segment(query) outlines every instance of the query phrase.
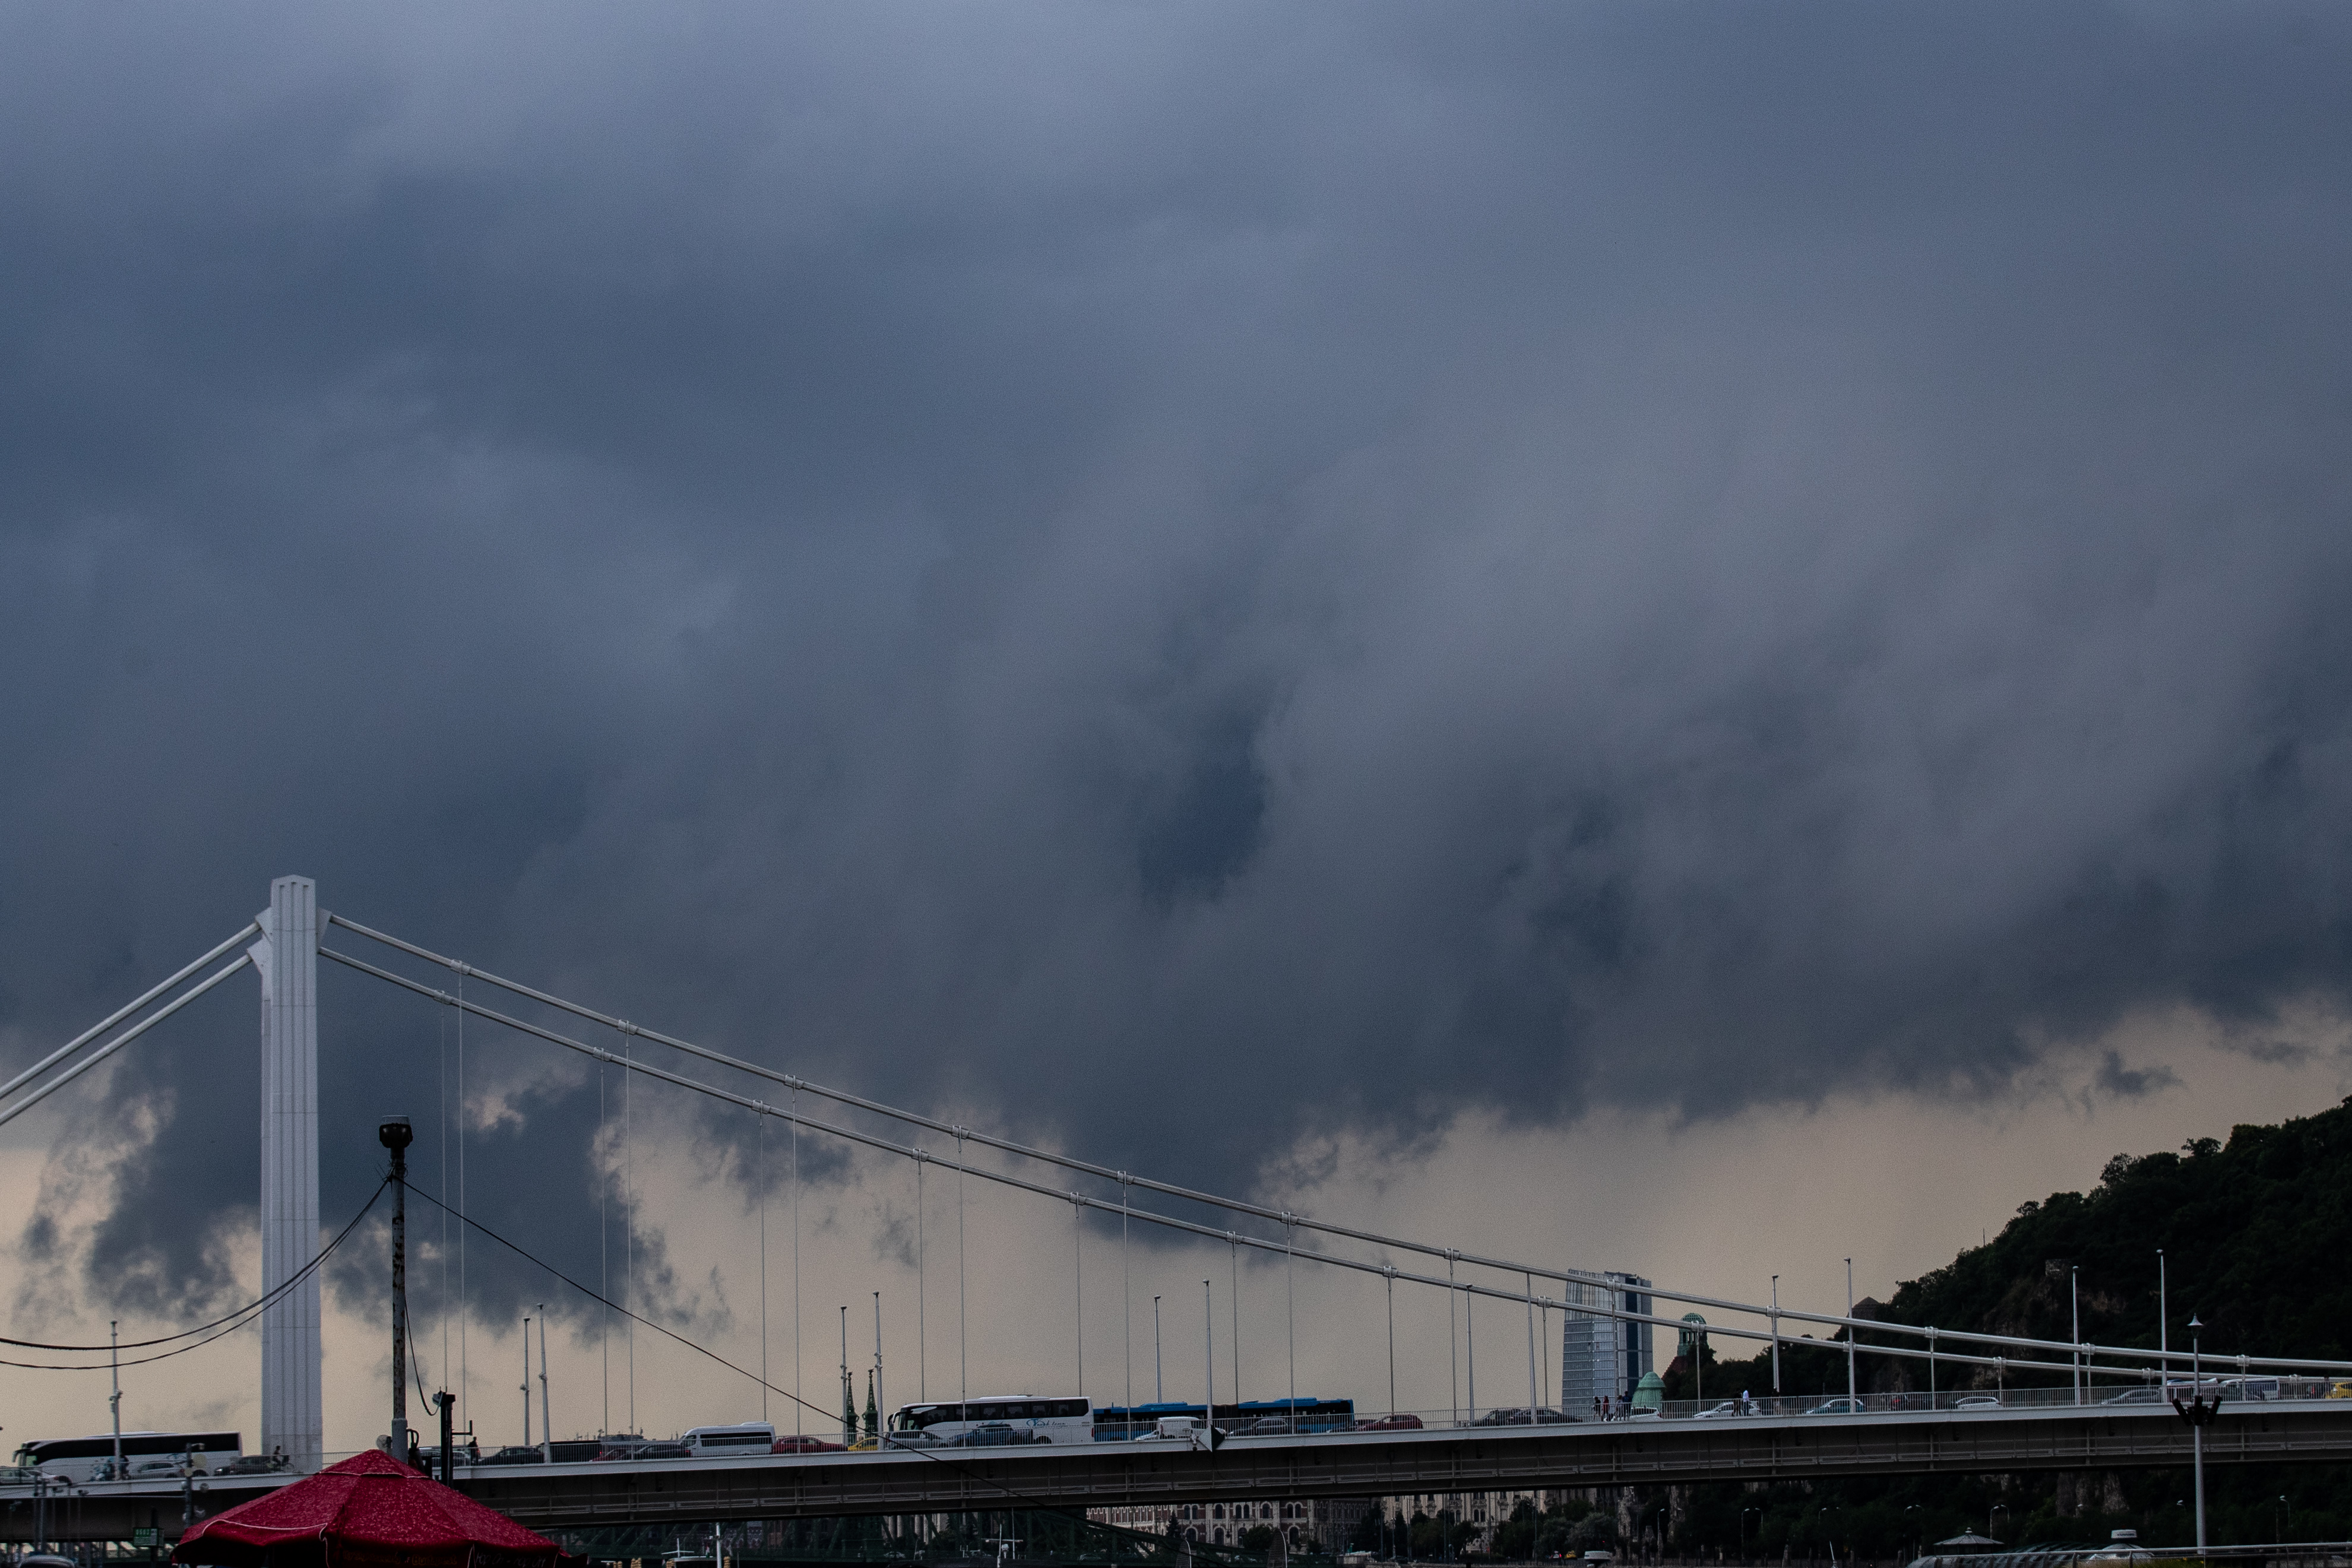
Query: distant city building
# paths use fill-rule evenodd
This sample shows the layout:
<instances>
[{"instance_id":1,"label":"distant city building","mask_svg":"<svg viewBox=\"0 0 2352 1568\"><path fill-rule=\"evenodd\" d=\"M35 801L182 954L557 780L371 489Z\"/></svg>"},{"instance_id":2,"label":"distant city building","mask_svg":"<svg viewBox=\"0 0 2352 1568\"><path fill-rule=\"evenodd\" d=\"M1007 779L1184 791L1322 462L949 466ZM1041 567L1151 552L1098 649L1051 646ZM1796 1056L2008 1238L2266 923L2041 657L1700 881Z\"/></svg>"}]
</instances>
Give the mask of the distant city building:
<instances>
[{"instance_id":1,"label":"distant city building","mask_svg":"<svg viewBox=\"0 0 2352 1568\"><path fill-rule=\"evenodd\" d=\"M1589 1411L1595 1397L1627 1398L1638 1388L1643 1378L1654 1371L1651 1325L1605 1315L1609 1310L1649 1316L1654 1311L1648 1279L1628 1273L1611 1272L1601 1277L1604 1282L1568 1281L1564 1313L1560 1408L1572 1416Z\"/></svg>"}]
</instances>

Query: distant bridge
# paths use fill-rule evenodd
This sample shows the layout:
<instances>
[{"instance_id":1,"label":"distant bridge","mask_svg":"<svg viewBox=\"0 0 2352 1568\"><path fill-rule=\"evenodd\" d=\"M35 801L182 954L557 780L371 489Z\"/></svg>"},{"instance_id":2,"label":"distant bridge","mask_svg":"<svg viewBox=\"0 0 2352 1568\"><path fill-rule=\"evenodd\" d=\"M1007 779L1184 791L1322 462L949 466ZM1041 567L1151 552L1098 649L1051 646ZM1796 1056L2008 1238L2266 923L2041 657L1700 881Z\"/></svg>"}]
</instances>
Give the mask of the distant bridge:
<instances>
[{"instance_id":1,"label":"distant bridge","mask_svg":"<svg viewBox=\"0 0 2352 1568\"><path fill-rule=\"evenodd\" d=\"M2116 1468L2186 1463L2189 1431L2153 1398L2165 1380L2230 1378L2232 1404L2206 1443L2212 1461L2352 1459L2352 1403L2252 1395L2326 1390L2352 1363L2275 1355L2205 1355L2170 1344L2168 1308L2158 1346L2064 1342L1895 1323L1695 1293L1638 1279L1396 1237L1156 1180L814 1083L531 988L320 908L308 878L276 880L269 907L195 961L0 1086L0 1124L22 1113L248 967L262 981L263 1119L260 1155L262 1297L216 1323L121 1346L196 1348L247 1322L261 1328L259 1452L282 1452L299 1474L323 1460L319 1268L325 1255L319 1220L318 967L324 959L472 1019L789 1128L805 1134L904 1162L917 1200L914 1257L919 1315L929 1297L921 1218L926 1174L954 1181L956 1400L970 1382L961 1218L966 1177L1046 1200L1045 1219L1071 1237L1071 1344L1083 1393L1087 1211L1117 1223L1123 1323L1134 1324L1127 1258L1130 1227L1146 1224L1227 1249L1236 1338L1244 1256L1281 1260L1293 1402L1297 1400L1297 1266L1348 1271L1387 1294L1391 1406L1395 1401L1397 1286L1445 1293L1450 1352L1468 1375L1441 1428L1237 1437L1213 1454L1165 1441L479 1468L460 1484L523 1521L555 1530L709 1520L1492 1490L1895 1472ZM2000 1389L1994 1408L1759 1415L1495 1427L1496 1406L1541 1412L1556 1397L1572 1417L1601 1397L1622 1407L1647 1368L1649 1331L1659 1326L1772 1346L1814 1328L1846 1336L1808 1344L1844 1357L1848 1411L1875 1401L1860 1392L1859 1359L1903 1362L1946 1401L1966 1381ZM57 1539L124 1539L132 1528L173 1526L183 1505L179 1483L97 1482L35 1505L28 1490L0 1489L8 1539L27 1539L37 1513ZM616 1302L459 1213L455 1218L552 1272L611 1313L678 1341L786 1400L801 1397L632 1309L642 1299L625 1270ZM1476 1308L1503 1319L1507 1394L1479 1402ZM1213 1345L1224 1310L1202 1280L1202 1400L1214 1404L1221 1373L1241 1376ZM68 1371L105 1372L114 1345L37 1345ZM284 1483L283 1477L205 1480L205 1511ZM1552 1313L1591 1343L1548 1366ZM2096 1405L2098 1378L2135 1385L2148 1405ZM695 1075L711 1069L779 1097L768 1102ZM1736 1320L1692 1327L1676 1307L1703 1307ZM324 945L332 933L369 946L370 959ZM496 1011L479 998L496 991L533 1018ZM399 1388L413 1360L395 1349L389 1381ZM403 969L452 977L447 992ZM882 1371L878 1298L873 1382ZM540 1413L548 1416L543 1346Z\"/></svg>"},{"instance_id":2,"label":"distant bridge","mask_svg":"<svg viewBox=\"0 0 2352 1568\"><path fill-rule=\"evenodd\" d=\"M1864 1475L2141 1469L2189 1465L2190 1431L2168 1408L2085 1406L1700 1420L1646 1420L1554 1426L1233 1438L1214 1453L1171 1440L961 1449L941 1456L899 1451L460 1469L460 1490L540 1531L818 1517L1497 1491L1647 1484L1803 1479ZM2206 1463L2352 1462L2352 1400L2295 1400L2231 1405L2206 1434ZM50 1540L128 1540L133 1529L156 1524L166 1541L178 1534L181 1488L98 1482L50 1503ZM216 1511L297 1478L224 1477L198 1497L205 1511ZM32 1540L32 1503L11 1488L1 1540Z\"/></svg>"}]
</instances>

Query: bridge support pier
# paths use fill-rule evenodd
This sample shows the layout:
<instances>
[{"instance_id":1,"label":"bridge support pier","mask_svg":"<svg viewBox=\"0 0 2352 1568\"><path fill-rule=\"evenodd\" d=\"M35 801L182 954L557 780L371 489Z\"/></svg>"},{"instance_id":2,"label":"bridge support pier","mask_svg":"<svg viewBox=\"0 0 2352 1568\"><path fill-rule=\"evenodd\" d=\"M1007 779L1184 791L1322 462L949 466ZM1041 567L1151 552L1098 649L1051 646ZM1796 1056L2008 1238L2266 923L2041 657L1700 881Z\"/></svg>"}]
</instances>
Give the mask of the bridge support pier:
<instances>
[{"instance_id":1,"label":"bridge support pier","mask_svg":"<svg viewBox=\"0 0 2352 1568\"><path fill-rule=\"evenodd\" d=\"M265 936L249 950L261 981L260 1217L264 1292L274 1296L316 1262L320 1248L319 1219L316 980L319 915L311 879L289 875L272 881L270 907L258 917ZM320 1468L323 1444L320 1281L312 1271L262 1312L261 1413L258 1452L283 1450L289 1469L308 1474Z\"/></svg>"}]
</instances>

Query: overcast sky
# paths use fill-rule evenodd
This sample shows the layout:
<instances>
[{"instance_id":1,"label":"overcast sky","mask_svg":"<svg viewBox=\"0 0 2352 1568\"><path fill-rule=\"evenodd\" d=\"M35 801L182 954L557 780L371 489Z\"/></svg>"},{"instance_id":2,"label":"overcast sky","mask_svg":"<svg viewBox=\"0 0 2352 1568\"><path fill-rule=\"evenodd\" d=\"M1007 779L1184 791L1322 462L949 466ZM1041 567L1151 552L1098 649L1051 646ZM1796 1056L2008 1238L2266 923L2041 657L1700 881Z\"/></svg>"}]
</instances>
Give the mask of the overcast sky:
<instances>
[{"instance_id":1,"label":"overcast sky","mask_svg":"<svg viewBox=\"0 0 2352 1568\"><path fill-rule=\"evenodd\" d=\"M771 1064L1163 1175L1282 1200L1369 1148L1370 1180L1442 1180L1447 1139L1797 1125L1788 1116L1942 1117L2051 1097L2082 1113L2240 1079L2326 1086L2352 972L2352 23L2337 6L1675 5L8 8L0 21L0 1051L18 1066L236 928L286 871L315 875L325 907ZM254 1213L252 998L242 981L7 1134L18 1312L161 1312L236 1298ZM595 1254L597 1082L551 1052L473 1037L466 1092L477 1200L578 1264ZM330 1223L372 1187L375 1117L450 1103L446 1015L334 973L322 1042ZM674 1133L741 1151L747 1121L680 1108ZM533 1287L486 1270L486 1310L506 1314ZM714 1155L705 1186L756 1182Z\"/></svg>"}]
</instances>

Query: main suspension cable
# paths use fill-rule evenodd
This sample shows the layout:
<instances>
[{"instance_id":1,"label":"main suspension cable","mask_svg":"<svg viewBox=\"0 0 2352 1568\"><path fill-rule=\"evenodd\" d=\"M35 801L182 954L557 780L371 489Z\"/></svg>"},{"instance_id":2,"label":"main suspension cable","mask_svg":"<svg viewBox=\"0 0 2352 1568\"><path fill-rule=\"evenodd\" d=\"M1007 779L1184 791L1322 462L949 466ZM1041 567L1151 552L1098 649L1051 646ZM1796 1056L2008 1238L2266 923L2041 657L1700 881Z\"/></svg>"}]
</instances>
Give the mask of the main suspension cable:
<instances>
[{"instance_id":1,"label":"main suspension cable","mask_svg":"<svg viewBox=\"0 0 2352 1568\"><path fill-rule=\"evenodd\" d=\"M410 978L321 946L319 954L404 989L604 1062L744 1109L897 1156L919 1157L921 1151L871 1134L818 1120L623 1055L616 1055L543 1027L449 995ZM1279 1255L1284 1243L1130 1207L1131 1217L1164 1228ZM1981 1365L2066 1370L2073 1364L1874 1344L1874 1355L1916 1359L1937 1358ZM1541 1303L1630 1322L1681 1329L1683 1320L1609 1306L1587 1306L1544 1297ZM1003 1172L970 1165L970 1174L999 1185L1060 1201L1068 1201L1068 1192ZM1308 1253L1312 1261L1379 1276L1386 1266L1334 1253ZM1465 1293L1518 1304L1525 1293L1464 1280L1452 1287ZM1774 1337L1768 1329L1746 1329L1727 1324L1711 1328L1712 1333L1762 1342ZM1397 1278L1439 1289L1449 1288L1444 1279L1398 1270ZM2113 1354L2154 1359L2158 1352L2121 1349ZM2301 1360L2280 1364L2315 1367L2352 1364ZM1861 1326L1873 1329L1901 1328L1867 1320L1855 1320ZM2033 1348L2037 1341L2000 1341ZM1937 1331L1942 1338L1962 1337L1955 1331ZM1727 1310L1745 1311L1738 1303L1720 1302ZM1973 1339L1994 1339L1998 1336L1969 1335Z\"/></svg>"}]
</instances>

